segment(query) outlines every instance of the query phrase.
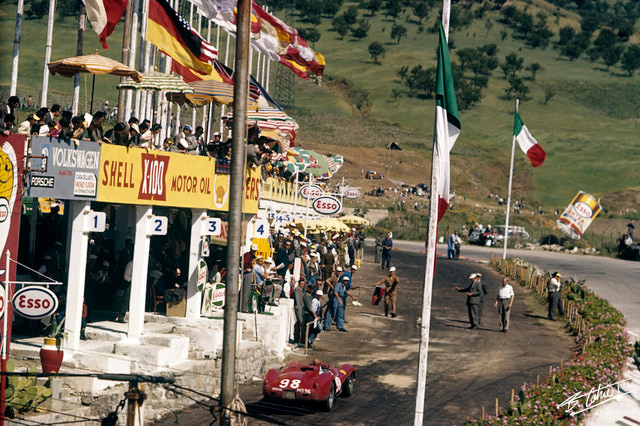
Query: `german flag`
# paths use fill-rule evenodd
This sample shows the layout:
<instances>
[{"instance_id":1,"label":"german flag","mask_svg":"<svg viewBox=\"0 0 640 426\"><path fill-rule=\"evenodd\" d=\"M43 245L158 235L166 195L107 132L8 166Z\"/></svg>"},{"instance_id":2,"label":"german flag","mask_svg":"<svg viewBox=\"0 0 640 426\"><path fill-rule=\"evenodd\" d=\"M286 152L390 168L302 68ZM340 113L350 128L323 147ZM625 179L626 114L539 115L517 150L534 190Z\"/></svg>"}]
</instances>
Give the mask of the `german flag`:
<instances>
[{"instance_id":1,"label":"german flag","mask_svg":"<svg viewBox=\"0 0 640 426\"><path fill-rule=\"evenodd\" d=\"M213 59L215 49L194 31L185 19L172 9L166 0L149 0L148 22L146 40L156 46L162 52L185 67L206 75L210 75L213 69L209 61Z\"/></svg>"}]
</instances>

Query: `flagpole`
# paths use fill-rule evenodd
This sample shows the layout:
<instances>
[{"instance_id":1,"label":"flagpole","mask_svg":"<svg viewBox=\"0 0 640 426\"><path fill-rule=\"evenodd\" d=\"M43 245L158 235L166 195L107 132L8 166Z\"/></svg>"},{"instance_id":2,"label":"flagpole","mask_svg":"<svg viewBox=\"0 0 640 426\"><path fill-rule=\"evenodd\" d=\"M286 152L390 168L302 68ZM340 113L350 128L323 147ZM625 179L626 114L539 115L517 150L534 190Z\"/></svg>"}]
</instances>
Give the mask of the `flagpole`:
<instances>
[{"instance_id":1,"label":"flagpole","mask_svg":"<svg viewBox=\"0 0 640 426\"><path fill-rule=\"evenodd\" d=\"M438 109L437 107L434 122L434 139L432 161L429 222L427 232L426 263L423 293L423 303L420 330L419 363L416 396L416 404L414 420L414 426L421 426L423 422L427 372L432 293L433 279L435 271L436 245L438 220L439 188L439 150L437 134L441 131L447 132L447 129L438 129ZM442 24L445 36L448 41L449 26L450 0L443 0Z\"/></svg>"},{"instance_id":2,"label":"flagpole","mask_svg":"<svg viewBox=\"0 0 640 426\"><path fill-rule=\"evenodd\" d=\"M47 107L47 102L49 79L49 73L48 64L51 58L52 42L54 21L56 2L55 0L50 0L49 7L48 21L47 32L47 38L45 50L45 56L43 78L42 88L41 103L41 107Z\"/></svg>"},{"instance_id":3,"label":"flagpole","mask_svg":"<svg viewBox=\"0 0 640 426\"><path fill-rule=\"evenodd\" d=\"M14 37L14 44L12 64L11 72L10 95L17 95L18 68L19 62L19 55L21 35L21 27L23 19L24 4L24 0L18 0L16 17L16 21Z\"/></svg>"},{"instance_id":4,"label":"flagpole","mask_svg":"<svg viewBox=\"0 0 640 426\"><path fill-rule=\"evenodd\" d=\"M504 240L503 255L503 259L506 259L507 253L508 238L508 234L510 214L511 195L512 189L512 184L514 165L514 157L516 140L516 136L514 131L512 142L512 147L510 165L510 170L508 186L508 193L507 204L506 217L503 242ZM516 115L518 112L519 100L517 98L516 103Z\"/></svg>"}]
</instances>

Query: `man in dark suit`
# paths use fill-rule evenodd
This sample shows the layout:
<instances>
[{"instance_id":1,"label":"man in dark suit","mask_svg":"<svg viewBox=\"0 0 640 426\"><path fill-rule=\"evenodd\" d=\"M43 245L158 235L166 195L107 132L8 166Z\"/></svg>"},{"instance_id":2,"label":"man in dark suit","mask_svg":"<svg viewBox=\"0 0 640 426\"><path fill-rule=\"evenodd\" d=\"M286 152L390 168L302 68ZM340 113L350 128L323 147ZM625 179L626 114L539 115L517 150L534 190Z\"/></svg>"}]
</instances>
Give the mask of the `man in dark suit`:
<instances>
[{"instance_id":1,"label":"man in dark suit","mask_svg":"<svg viewBox=\"0 0 640 426\"><path fill-rule=\"evenodd\" d=\"M470 324L470 329L477 329L479 324L480 310L482 305L481 304L482 286L479 278L476 273L469 275L470 282L469 286L462 288L456 286L455 289L460 292L465 292L467 296L467 307Z\"/></svg>"},{"instance_id":2,"label":"man in dark suit","mask_svg":"<svg viewBox=\"0 0 640 426\"><path fill-rule=\"evenodd\" d=\"M485 296L488 294L488 290L486 285L482 280L482 274L480 273L476 273L476 280L477 280L481 290L480 295L480 302L477 320L478 320L477 325L479 326L481 325L481 321L483 310L483 305Z\"/></svg>"}]
</instances>

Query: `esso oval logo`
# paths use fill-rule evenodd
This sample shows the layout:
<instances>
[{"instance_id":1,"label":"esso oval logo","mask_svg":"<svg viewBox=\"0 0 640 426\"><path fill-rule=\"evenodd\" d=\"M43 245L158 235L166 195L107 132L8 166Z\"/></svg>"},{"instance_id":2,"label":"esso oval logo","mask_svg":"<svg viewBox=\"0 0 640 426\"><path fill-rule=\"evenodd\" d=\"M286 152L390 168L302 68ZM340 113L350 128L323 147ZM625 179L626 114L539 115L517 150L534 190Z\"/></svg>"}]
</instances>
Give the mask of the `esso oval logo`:
<instances>
[{"instance_id":1,"label":"esso oval logo","mask_svg":"<svg viewBox=\"0 0 640 426\"><path fill-rule=\"evenodd\" d=\"M358 199L360 196L360 192L358 189L354 188L349 188L344 192L344 196L349 199Z\"/></svg>"},{"instance_id":2,"label":"esso oval logo","mask_svg":"<svg viewBox=\"0 0 640 426\"><path fill-rule=\"evenodd\" d=\"M579 202L575 203L574 207L577 213L581 216L586 218L590 218L593 214L593 212L591 208L586 203L582 202Z\"/></svg>"},{"instance_id":3,"label":"esso oval logo","mask_svg":"<svg viewBox=\"0 0 640 426\"><path fill-rule=\"evenodd\" d=\"M338 213L341 209L341 205L340 201L336 198L329 196L322 196L314 200L312 206L315 211L320 214L328 215Z\"/></svg>"},{"instance_id":4,"label":"esso oval logo","mask_svg":"<svg viewBox=\"0 0 640 426\"><path fill-rule=\"evenodd\" d=\"M6 198L2 197L4 198L0 198L0 223L5 222L9 216L10 212L9 204Z\"/></svg>"},{"instance_id":5,"label":"esso oval logo","mask_svg":"<svg viewBox=\"0 0 640 426\"><path fill-rule=\"evenodd\" d=\"M299 193L303 198L308 199L314 199L319 197L323 195L323 191L321 187L316 185L306 185L301 187Z\"/></svg>"},{"instance_id":6,"label":"esso oval logo","mask_svg":"<svg viewBox=\"0 0 640 426\"><path fill-rule=\"evenodd\" d=\"M34 319L38 319L46 317L56 311L58 307L58 300L54 292L44 287L31 286L22 288L15 293L12 303L15 312L27 318Z\"/></svg>"}]
</instances>

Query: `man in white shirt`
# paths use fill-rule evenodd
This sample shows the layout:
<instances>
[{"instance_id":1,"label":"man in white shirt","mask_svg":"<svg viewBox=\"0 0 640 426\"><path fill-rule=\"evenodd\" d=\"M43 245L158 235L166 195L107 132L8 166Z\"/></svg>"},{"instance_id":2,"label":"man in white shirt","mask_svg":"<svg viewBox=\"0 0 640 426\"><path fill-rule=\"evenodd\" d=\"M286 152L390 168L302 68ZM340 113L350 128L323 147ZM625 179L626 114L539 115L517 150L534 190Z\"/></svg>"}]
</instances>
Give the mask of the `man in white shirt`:
<instances>
[{"instance_id":1,"label":"man in white shirt","mask_svg":"<svg viewBox=\"0 0 640 426\"><path fill-rule=\"evenodd\" d=\"M548 319L555 322L555 314L556 308L561 316L564 316L564 310L562 304L562 298L561 289L562 285L560 280L561 276L558 272L554 272L551 277L547 283L549 305L548 310Z\"/></svg>"},{"instance_id":2,"label":"man in white shirt","mask_svg":"<svg viewBox=\"0 0 640 426\"><path fill-rule=\"evenodd\" d=\"M515 295L512 286L508 282L506 278L502 278L502 284L498 291L497 299L494 305L498 308L498 310L500 321L500 332L506 333L508 329L511 309Z\"/></svg>"}]
</instances>

